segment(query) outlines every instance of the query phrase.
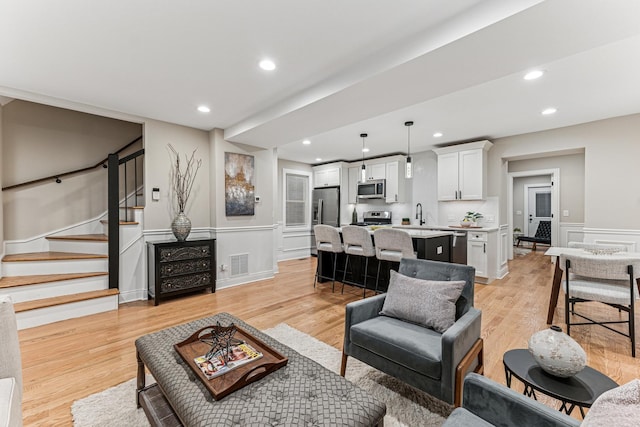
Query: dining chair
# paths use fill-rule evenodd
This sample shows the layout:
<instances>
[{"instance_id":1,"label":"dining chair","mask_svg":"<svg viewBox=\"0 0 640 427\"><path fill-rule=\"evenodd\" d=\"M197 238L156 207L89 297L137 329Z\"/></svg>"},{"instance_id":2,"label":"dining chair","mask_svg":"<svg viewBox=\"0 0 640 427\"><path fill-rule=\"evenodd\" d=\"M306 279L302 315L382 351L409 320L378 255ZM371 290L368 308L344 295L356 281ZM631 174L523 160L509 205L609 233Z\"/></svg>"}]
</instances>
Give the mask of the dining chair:
<instances>
[{"instance_id":1,"label":"dining chair","mask_svg":"<svg viewBox=\"0 0 640 427\"><path fill-rule=\"evenodd\" d=\"M343 247L340 235L337 228L328 225L320 224L314 226L314 231L318 256L316 272L314 280L314 289L319 278L332 280L332 292L335 292L335 283L338 254L343 252ZM321 274L321 262L320 257L322 251L331 256L333 267L331 276Z\"/></svg>"},{"instance_id":2,"label":"dining chair","mask_svg":"<svg viewBox=\"0 0 640 427\"><path fill-rule=\"evenodd\" d=\"M375 292L378 293L380 271L382 262L390 262L399 265L402 258L416 259L417 255L414 251L412 238L406 231L398 229L388 228L382 228L374 230L374 238L376 258L378 259L378 264L375 287ZM398 271L396 266L395 271Z\"/></svg>"},{"instance_id":3,"label":"dining chair","mask_svg":"<svg viewBox=\"0 0 640 427\"><path fill-rule=\"evenodd\" d=\"M342 294L344 291L344 283L356 286L362 286L363 290L363 299L366 295L366 288L368 273L369 260L376 256L375 248L370 233L366 228L358 226L343 226L342 233L343 246L346 257L344 267L342 283ZM347 282L346 278L350 256L354 256L359 258L364 259L364 268L362 272L363 279L361 284L353 280ZM352 267L352 277L353 275L353 265Z\"/></svg>"},{"instance_id":4,"label":"dining chair","mask_svg":"<svg viewBox=\"0 0 640 427\"><path fill-rule=\"evenodd\" d=\"M639 298L640 290L638 279L640 272L640 260L636 260L622 256L610 255L578 254L562 254L559 261L565 277L564 285L565 297L565 319L567 326L567 334L570 335L571 327L578 325L599 325L609 330L629 338L631 342L631 353L635 358L635 300ZM595 301L627 313L627 319L603 320L595 320L590 313L583 310L579 313L576 309L577 304ZM609 327L613 324L628 324L628 333ZM574 316L585 320L583 321L573 321Z\"/></svg>"},{"instance_id":5,"label":"dining chair","mask_svg":"<svg viewBox=\"0 0 640 427\"><path fill-rule=\"evenodd\" d=\"M567 246L570 248L581 248L588 252L591 252L595 254L611 254L621 252L627 252L627 246L620 244L609 244L595 243L573 242L568 242Z\"/></svg>"}]
</instances>

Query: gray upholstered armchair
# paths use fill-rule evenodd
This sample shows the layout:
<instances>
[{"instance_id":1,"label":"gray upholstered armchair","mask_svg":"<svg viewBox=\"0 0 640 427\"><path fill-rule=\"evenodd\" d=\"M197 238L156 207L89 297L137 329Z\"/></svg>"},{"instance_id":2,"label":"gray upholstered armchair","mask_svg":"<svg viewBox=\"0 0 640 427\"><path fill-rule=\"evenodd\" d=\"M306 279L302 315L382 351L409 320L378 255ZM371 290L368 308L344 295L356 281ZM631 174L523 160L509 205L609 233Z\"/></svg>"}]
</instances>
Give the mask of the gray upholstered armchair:
<instances>
[{"instance_id":1,"label":"gray upholstered armchair","mask_svg":"<svg viewBox=\"0 0 640 427\"><path fill-rule=\"evenodd\" d=\"M345 332L341 371L341 376L345 374L348 356L354 357L437 398L460 406L463 378L472 368L476 372L483 373L481 326L481 312L473 307L475 269L470 266L426 260L402 259L399 269L401 275L425 280L444 281L465 281L464 288L455 305L455 323L443 333L412 323L379 314L387 295L383 294L348 304L346 308Z\"/></svg>"},{"instance_id":2,"label":"gray upholstered armchair","mask_svg":"<svg viewBox=\"0 0 640 427\"><path fill-rule=\"evenodd\" d=\"M505 427L525 427L529 426L544 427L572 427L581 425L579 421L557 410L536 401L485 377L471 373L464 379L463 406L454 410L442 427L500 426Z\"/></svg>"}]
</instances>

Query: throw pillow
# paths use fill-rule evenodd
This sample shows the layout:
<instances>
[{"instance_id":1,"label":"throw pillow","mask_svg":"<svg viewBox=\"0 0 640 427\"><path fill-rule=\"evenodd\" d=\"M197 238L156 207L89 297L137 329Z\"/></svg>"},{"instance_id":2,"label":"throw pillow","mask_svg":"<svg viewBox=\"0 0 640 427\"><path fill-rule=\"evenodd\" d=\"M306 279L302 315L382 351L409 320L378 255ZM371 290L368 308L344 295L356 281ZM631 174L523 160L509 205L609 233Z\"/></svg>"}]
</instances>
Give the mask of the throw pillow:
<instances>
[{"instance_id":1,"label":"throw pillow","mask_svg":"<svg viewBox=\"0 0 640 427\"><path fill-rule=\"evenodd\" d=\"M593 404L583 421L580 427L587 427L614 426L618 427L633 426L637 426L640 418L640 380L636 379L628 383L608 391L599 396Z\"/></svg>"},{"instance_id":2,"label":"throw pillow","mask_svg":"<svg viewBox=\"0 0 640 427\"><path fill-rule=\"evenodd\" d=\"M418 324L432 329L443 334L455 321L456 307L455 303L460 296L465 285L465 281L440 281L424 280L405 276L391 270L390 282L384 303L380 314Z\"/></svg>"}]
</instances>

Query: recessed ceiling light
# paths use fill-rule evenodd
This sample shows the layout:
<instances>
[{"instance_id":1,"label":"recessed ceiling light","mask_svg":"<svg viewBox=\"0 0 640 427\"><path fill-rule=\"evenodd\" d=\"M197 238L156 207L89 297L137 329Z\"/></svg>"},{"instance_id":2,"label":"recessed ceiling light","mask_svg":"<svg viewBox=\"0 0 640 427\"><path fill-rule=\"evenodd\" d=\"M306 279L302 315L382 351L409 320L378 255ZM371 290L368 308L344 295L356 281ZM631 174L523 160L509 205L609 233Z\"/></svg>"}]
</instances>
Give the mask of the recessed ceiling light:
<instances>
[{"instance_id":1,"label":"recessed ceiling light","mask_svg":"<svg viewBox=\"0 0 640 427\"><path fill-rule=\"evenodd\" d=\"M200 105L202 106L198 106L197 110L203 113L208 113L210 112L210 108L204 105Z\"/></svg>"},{"instance_id":2,"label":"recessed ceiling light","mask_svg":"<svg viewBox=\"0 0 640 427\"><path fill-rule=\"evenodd\" d=\"M366 153L370 151L370 149L365 147L365 148L362 149L362 152Z\"/></svg>"},{"instance_id":3,"label":"recessed ceiling light","mask_svg":"<svg viewBox=\"0 0 640 427\"><path fill-rule=\"evenodd\" d=\"M438 138L443 136L443 133L439 132L437 132L433 134L433 137Z\"/></svg>"},{"instance_id":4,"label":"recessed ceiling light","mask_svg":"<svg viewBox=\"0 0 640 427\"><path fill-rule=\"evenodd\" d=\"M305 145L310 145L311 143L311 141L307 139L305 140L304 140L301 142Z\"/></svg>"},{"instance_id":5,"label":"recessed ceiling light","mask_svg":"<svg viewBox=\"0 0 640 427\"><path fill-rule=\"evenodd\" d=\"M544 73L544 71L540 70L533 70L524 75L524 77L525 80L534 80L540 78Z\"/></svg>"},{"instance_id":6,"label":"recessed ceiling light","mask_svg":"<svg viewBox=\"0 0 640 427\"><path fill-rule=\"evenodd\" d=\"M275 63L272 61L268 59L263 59L265 60L260 61L259 65L261 69L268 71L274 70L276 67Z\"/></svg>"},{"instance_id":7,"label":"recessed ceiling light","mask_svg":"<svg viewBox=\"0 0 640 427\"><path fill-rule=\"evenodd\" d=\"M552 107L548 108L544 109L541 114L544 115L549 115L553 114L557 112L557 109Z\"/></svg>"},{"instance_id":8,"label":"recessed ceiling light","mask_svg":"<svg viewBox=\"0 0 640 427\"><path fill-rule=\"evenodd\" d=\"M323 158L316 158L315 161L319 161L318 162L323 160L321 159Z\"/></svg>"}]
</instances>

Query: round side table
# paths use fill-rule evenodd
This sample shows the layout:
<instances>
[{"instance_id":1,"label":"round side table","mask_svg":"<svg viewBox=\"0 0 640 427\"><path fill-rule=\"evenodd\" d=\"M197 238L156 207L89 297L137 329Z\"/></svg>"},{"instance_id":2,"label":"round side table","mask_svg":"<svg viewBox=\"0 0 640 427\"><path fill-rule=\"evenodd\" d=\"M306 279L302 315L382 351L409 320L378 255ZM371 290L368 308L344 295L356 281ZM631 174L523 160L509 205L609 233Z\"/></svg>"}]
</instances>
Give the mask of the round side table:
<instances>
[{"instance_id":1,"label":"round side table","mask_svg":"<svg viewBox=\"0 0 640 427\"><path fill-rule=\"evenodd\" d=\"M507 386L511 387L511 381L514 376L525 384L524 395L537 399L534 393L537 391L561 401L560 411L570 414L577 405L584 418L584 408L590 408L598 396L607 391L618 386L616 382L602 373L587 366L580 372L574 376L566 378L556 377L545 372L535 361L527 349L515 349L506 352L503 357Z\"/></svg>"}]
</instances>

